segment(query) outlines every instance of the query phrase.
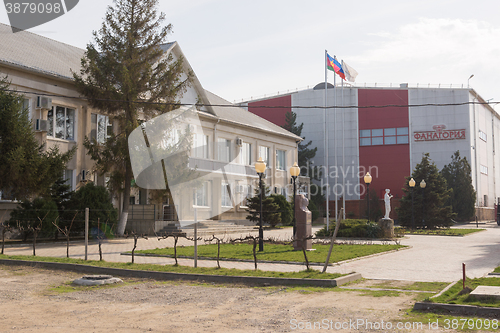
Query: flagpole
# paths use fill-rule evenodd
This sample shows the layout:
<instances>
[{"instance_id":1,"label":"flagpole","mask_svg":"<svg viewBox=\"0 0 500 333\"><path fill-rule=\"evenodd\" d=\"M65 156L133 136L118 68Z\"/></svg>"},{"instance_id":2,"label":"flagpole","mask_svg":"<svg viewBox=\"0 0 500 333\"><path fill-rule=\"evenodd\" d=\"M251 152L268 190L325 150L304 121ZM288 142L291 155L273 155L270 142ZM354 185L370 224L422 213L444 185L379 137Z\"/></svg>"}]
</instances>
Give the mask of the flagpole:
<instances>
[{"instance_id":1,"label":"flagpole","mask_svg":"<svg viewBox=\"0 0 500 333\"><path fill-rule=\"evenodd\" d=\"M327 231L329 228L329 173L328 149L328 134L327 127L328 129L327 122L328 118L327 117L327 81L328 63L327 65L328 57L327 50L325 50L325 57L324 55L325 63L325 84L324 89L325 87L324 98L324 123L325 155L326 179L326 185L327 189L326 196L326 219ZM334 77L335 79L335 74Z\"/></svg>"},{"instance_id":2,"label":"flagpole","mask_svg":"<svg viewBox=\"0 0 500 333\"><path fill-rule=\"evenodd\" d=\"M336 75L334 75L334 90L333 88L334 94L334 127L333 125L334 131L334 150L335 158L334 160L336 173L335 174L335 183L334 187L335 201L335 220L337 223L338 219L338 196L337 191L338 171L337 150L337 112L336 105L337 107L336 98ZM335 60L335 55L334 58Z\"/></svg>"},{"instance_id":3,"label":"flagpole","mask_svg":"<svg viewBox=\"0 0 500 333\"><path fill-rule=\"evenodd\" d=\"M342 168L343 182L342 186L343 196L343 218L345 221L345 198L346 194L345 183L345 177L346 173L345 168L345 109L342 109ZM344 106L344 81L342 78L342 95L341 99L342 103L342 106ZM344 63L342 59L342 67L344 67Z\"/></svg>"}]
</instances>

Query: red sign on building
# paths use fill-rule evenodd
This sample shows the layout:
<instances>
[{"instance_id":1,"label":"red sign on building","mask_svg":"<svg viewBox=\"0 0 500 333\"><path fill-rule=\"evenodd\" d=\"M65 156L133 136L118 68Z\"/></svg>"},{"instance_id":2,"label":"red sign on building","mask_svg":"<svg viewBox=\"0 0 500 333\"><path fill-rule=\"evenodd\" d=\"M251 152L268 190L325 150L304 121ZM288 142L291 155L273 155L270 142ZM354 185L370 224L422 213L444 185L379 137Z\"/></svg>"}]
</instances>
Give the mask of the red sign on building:
<instances>
[{"instance_id":1,"label":"red sign on building","mask_svg":"<svg viewBox=\"0 0 500 333\"><path fill-rule=\"evenodd\" d=\"M466 129L450 130L445 130L446 126L444 125L434 125L433 127L434 131L428 131L414 132L414 139L416 142L423 141L432 141L449 140L466 139Z\"/></svg>"}]
</instances>

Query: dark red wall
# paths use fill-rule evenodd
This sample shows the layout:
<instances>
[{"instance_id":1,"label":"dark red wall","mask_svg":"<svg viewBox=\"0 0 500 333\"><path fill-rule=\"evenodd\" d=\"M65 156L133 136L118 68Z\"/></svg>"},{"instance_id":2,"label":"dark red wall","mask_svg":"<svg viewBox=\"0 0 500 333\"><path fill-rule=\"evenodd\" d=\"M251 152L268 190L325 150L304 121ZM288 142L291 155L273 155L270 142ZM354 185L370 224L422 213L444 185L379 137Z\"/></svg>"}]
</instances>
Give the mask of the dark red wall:
<instances>
[{"instance_id":1,"label":"dark red wall","mask_svg":"<svg viewBox=\"0 0 500 333\"><path fill-rule=\"evenodd\" d=\"M287 112L291 112L291 95L289 95L260 101L248 103L248 110L253 113L279 126L285 125L285 116ZM263 108L260 106L279 106L284 108Z\"/></svg>"},{"instance_id":2,"label":"dark red wall","mask_svg":"<svg viewBox=\"0 0 500 333\"><path fill-rule=\"evenodd\" d=\"M393 200L401 198L403 194L402 189L405 183L405 177L409 176L411 172L410 165L410 155L409 144L397 144L395 145L365 146L359 146L359 156L360 168L364 167L367 172L372 167L371 174L373 178L370 189L375 189L380 198L383 198L384 192L386 188L390 189L393 196ZM408 105L408 91L403 89L399 90L373 89L358 89L358 102L359 130L386 128L409 127L409 122L408 107L362 108L366 106L403 105ZM361 178L361 185L365 181ZM374 171L378 168L378 174ZM392 217L394 212L390 212Z\"/></svg>"}]
</instances>

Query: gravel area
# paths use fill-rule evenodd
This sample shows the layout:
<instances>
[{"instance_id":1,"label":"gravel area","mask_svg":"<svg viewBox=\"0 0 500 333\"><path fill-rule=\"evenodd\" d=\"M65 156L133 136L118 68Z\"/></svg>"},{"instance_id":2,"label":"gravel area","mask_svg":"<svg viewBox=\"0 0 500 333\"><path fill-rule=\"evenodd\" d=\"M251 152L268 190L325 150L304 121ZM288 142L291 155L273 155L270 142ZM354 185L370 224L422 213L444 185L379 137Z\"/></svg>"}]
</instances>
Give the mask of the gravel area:
<instances>
[{"instance_id":1,"label":"gravel area","mask_svg":"<svg viewBox=\"0 0 500 333\"><path fill-rule=\"evenodd\" d=\"M97 287L74 287L66 283L82 276L81 274L46 270L27 267L14 267L0 266L0 332L284 332L325 332L325 327L314 330L303 329L310 323L328 321L343 323L360 319L373 322L401 320L405 310L412 307L414 294L402 294L398 297L374 297L365 295L360 291L349 291L338 289L333 291L308 293L284 288L253 288L241 286L202 285L179 282L159 282L147 280L124 279L125 283L119 286ZM71 292L58 292L52 288L65 285ZM380 330L346 330L341 331L367 332ZM332 328L327 331L339 331Z\"/></svg>"}]
</instances>

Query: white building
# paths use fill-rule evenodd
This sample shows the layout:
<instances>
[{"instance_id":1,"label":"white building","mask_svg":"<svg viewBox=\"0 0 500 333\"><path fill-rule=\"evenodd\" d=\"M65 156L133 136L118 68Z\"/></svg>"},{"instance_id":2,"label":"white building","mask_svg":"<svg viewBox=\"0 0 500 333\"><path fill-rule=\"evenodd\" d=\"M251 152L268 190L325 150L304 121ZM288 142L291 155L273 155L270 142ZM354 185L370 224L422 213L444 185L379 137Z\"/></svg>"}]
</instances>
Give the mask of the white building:
<instances>
[{"instance_id":1,"label":"white building","mask_svg":"<svg viewBox=\"0 0 500 333\"><path fill-rule=\"evenodd\" d=\"M205 148L190 155L190 164L195 161L201 169L215 171L225 164L227 173L193 190L182 200L175 202L169 201L154 205L150 201L148 190L137 187L132 188L128 226L139 232L158 231L167 222L177 219L176 214L196 206L201 217L223 220L246 220L245 201L247 195L254 195L248 188L259 180L253 165L260 155L267 163L266 184L276 193L285 193L283 189L290 186L290 168L297 159L297 144L301 138L268 121L232 104L203 88L197 77L193 75L190 86L180 102L193 105L200 101L205 105L196 111L201 125L198 140ZM108 132L114 130L112 116L90 107L87 101L81 97L75 87L72 72L79 73L84 50L24 30L13 34L10 26L0 23L0 77L7 77L11 84L10 88L23 93L39 141L45 143L47 148L57 145L63 153L76 146L77 152L67 166L65 177L74 190L89 180L99 185L106 185L106 175L100 176L93 172L94 164L83 145L85 137L95 137L98 142L105 140ZM174 59L183 56L185 73L194 72L176 41L162 46L166 54L171 53ZM116 197L116 206L121 210L123 198ZM143 229L138 221L147 221L148 225ZM192 215L185 218L193 219Z\"/></svg>"},{"instance_id":2,"label":"white building","mask_svg":"<svg viewBox=\"0 0 500 333\"><path fill-rule=\"evenodd\" d=\"M402 83L399 88L335 87L328 85L328 109L325 122L324 99L324 84L320 83L314 88L245 103L249 110L280 125L284 122L284 114L289 111L297 112L297 124L304 123L302 134L306 141L313 140L312 147L319 147L314 161L316 165L325 165L325 127L328 135L328 164L331 170L329 183L331 187L330 199L335 200L335 189L339 198L345 194L347 213L351 210L358 214L355 201L364 198L365 186L362 178L367 171L371 172L373 179L371 186L382 198L384 189L389 188L396 199L401 197L405 180L425 153L429 153L432 160L440 170L451 161L451 157L457 149L462 157L466 157L472 168L473 185L477 192L478 215L480 219L494 219L495 204L500 201L500 156L495 148L500 146L500 116L475 90L467 88L412 88ZM266 109L261 106L281 106L281 109ZM330 204L331 210L336 205L333 200Z\"/></svg>"}]
</instances>

